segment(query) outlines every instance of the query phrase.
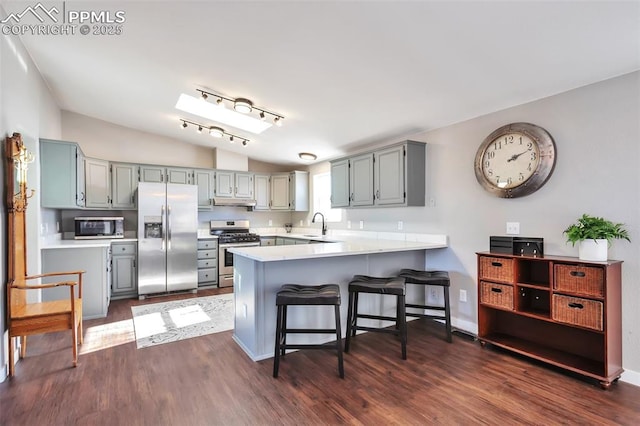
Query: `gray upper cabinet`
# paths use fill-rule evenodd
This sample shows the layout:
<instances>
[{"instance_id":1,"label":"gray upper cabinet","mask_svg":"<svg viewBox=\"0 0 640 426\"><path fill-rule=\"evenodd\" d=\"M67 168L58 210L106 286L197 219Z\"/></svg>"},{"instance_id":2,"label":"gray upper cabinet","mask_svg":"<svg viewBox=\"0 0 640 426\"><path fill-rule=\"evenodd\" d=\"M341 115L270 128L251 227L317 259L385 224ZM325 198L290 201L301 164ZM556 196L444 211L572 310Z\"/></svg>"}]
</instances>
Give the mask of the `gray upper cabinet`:
<instances>
[{"instance_id":1,"label":"gray upper cabinet","mask_svg":"<svg viewBox=\"0 0 640 426\"><path fill-rule=\"evenodd\" d=\"M51 208L80 208L84 206L84 156L77 143L44 139L40 139L40 163L41 177L40 188L41 206Z\"/></svg>"},{"instance_id":2,"label":"gray upper cabinet","mask_svg":"<svg viewBox=\"0 0 640 426\"><path fill-rule=\"evenodd\" d=\"M234 187L235 183L234 178L235 173L227 171L216 171L215 176L215 195L218 197L233 197L234 191Z\"/></svg>"},{"instance_id":3,"label":"gray upper cabinet","mask_svg":"<svg viewBox=\"0 0 640 426\"><path fill-rule=\"evenodd\" d=\"M169 168L169 166L166 170L167 182L169 183L184 184L194 184L192 177L193 175L193 169L183 168Z\"/></svg>"},{"instance_id":4,"label":"gray upper cabinet","mask_svg":"<svg viewBox=\"0 0 640 426\"><path fill-rule=\"evenodd\" d=\"M289 210L290 207L289 202L290 189L289 188L289 174L271 174L271 210Z\"/></svg>"},{"instance_id":5,"label":"gray upper cabinet","mask_svg":"<svg viewBox=\"0 0 640 426\"><path fill-rule=\"evenodd\" d=\"M112 208L125 210L136 208L136 201L135 192L137 188L138 180L138 174L139 166L135 164L119 163L110 163L111 173L111 192Z\"/></svg>"},{"instance_id":6,"label":"gray upper cabinet","mask_svg":"<svg viewBox=\"0 0 640 426\"><path fill-rule=\"evenodd\" d=\"M350 158L350 188L351 192L350 201L351 206L372 206L374 201L373 192L373 161L374 157L373 153L370 153Z\"/></svg>"},{"instance_id":7,"label":"gray upper cabinet","mask_svg":"<svg viewBox=\"0 0 640 426\"><path fill-rule=\"evenodd\" d=\"M348 207L350 199L349 159L344 159L331 163L331 207L334 208Z\"/></svg>"},{"instance_id":8,"label":"gray upper cabinet","mask_svg":"<svg viewBox=\"0 0 640 426\"><path fill-rule=\"evenodd\" d=\"M198 208L201 210L210 210L212 207L212 201L214 194L215 174L213 170L200 170L196 169L194 172L194 179L198 189Z\"/></svg>"},{"instance_id":9,"label":"gray upper cabinet","mask_svg":"<svg viewBox=\"0 0 640 426\"><path fill-rule=\"evenodd\" d=\"M292 171L290 175L289 189L290 193L289 197L290 199L290 210L295 211L309 211L309 172L303 171Z\"/></svg>"},{"instance_id":10,"label":"gray upper cabinet","mask_svg":"<svg viewBox=\"0 0 640 426\"><path fill-rule=\"evenodd\" d=\"M85 158L85 177L86 199L85 207L90 208L96 208L107 209L111 207L110 166L108 161L91 158Z\"/></svg>"},{"instance_id":11,"label":"gray upper cabinet","mask_svg":"<svg viewBox=\"0 0 640 426\"><path fill-rule=\"evenodd\" d=\"M254 194L256 202L254 210L269 210L271 198L270 197L270 175L266 174L254 174Z\"/></svg>"},{"instance_id":12,"label":"gray upper cabinet","mask_svg":"<svg viewBox=\"0 0 640 426\"><path fill-rule=\"evenodd\" d=\"M139 182L153 182L160 183L165 182L165 167L160 166L142 165L140 167L140 173Z\"/></svg>"},{"instance_id":13,"label":"gray upper cabinet","mask_svg":"<svg viewBox=\"0 0 640 426\"><path fill-rule=\"evenodd\" d=\"M426 144L421 142L408 141L394 145L368 153L331 162L332 196L332 207L405 206L425 206Z\"/></svg>"},{"instance_id":14,"label":"gray upper cabinet","mask_svg":"<svg viewBox=\"0 0 640 426\"><path fill-rule=\"evenodd\" d=\"M235 191L234 196L238 198L253 198L254 190L253 177L253 173L235 173Z\"/></svg>"}]
</instances>

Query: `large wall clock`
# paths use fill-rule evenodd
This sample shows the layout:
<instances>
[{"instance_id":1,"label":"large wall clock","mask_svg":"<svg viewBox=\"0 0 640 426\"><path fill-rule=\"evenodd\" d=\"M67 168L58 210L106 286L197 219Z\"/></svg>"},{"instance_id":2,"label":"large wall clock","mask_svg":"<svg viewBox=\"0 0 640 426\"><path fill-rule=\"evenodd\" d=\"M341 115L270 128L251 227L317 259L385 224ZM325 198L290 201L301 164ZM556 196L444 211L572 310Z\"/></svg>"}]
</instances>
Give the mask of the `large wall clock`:
<instances>
[{"instance_id":1,"label":"large wall clock","mask_svg":"<svg viewBox=\"0 0 640 426\"><path fill-rule=\"evenodd\" d=\"M484 189L498 197L507 198L521 197L532 193L544 185L552 174L555 165L556 155L555 144L550 134L544 129L536 125L528 123L511 123L497 129L488 136L479 147L475 159L475 172L477 180Z\"/></svg>"}]
</instances>

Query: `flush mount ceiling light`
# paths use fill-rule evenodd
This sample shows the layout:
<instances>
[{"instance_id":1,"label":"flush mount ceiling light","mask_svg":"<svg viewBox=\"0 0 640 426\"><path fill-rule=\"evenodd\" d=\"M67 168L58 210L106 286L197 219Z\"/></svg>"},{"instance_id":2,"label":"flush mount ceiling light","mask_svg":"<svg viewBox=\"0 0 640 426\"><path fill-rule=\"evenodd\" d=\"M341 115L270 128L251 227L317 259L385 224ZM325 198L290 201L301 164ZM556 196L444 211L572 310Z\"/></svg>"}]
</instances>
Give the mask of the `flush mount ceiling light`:
<instances>
[{"instance_id":1,"label":"flush mount ceiling light","mask_svg":"<svg viewBox=\"0 0 640 426\"><path fill-rule=\"evenodd\" d=\"M213 137L220 138L227 136L232 144L236 138L241 141L242 145L246 147L249 141L249 140L240 136L227 132L223 128L215 126L208 126L184 119L179 119L182 123L180 127L186 129L188 125L192 125L196 127L198 133L202 133L202 129L208 129L209 135Z\"/></svg>"},{"instance_id":2,"label":"flush mount ceiling light","mask_svg":"<svg viewBox=\"0 0 640 426\"><path fill-rule=\"evenodd\" d=\"M245 98L231 98L212 92L196 89L199 93L199 97L195 97L185 94L181 94L176 104L175 108L188 113L196 115L221 123L243 130L258 134L269 128L274 124L281 126L284 119L283 115L253 105L253 102ZM225 109L225 101L234 107L233 108ZM273 123L266 119L267 114L273 118ZM254 113L257 115L250 115Z\"/></svg>"},{"instance_id":3,"label":"flush mount ceiling light","mask_svg":"<svg viewBox=\"0 0 640 426\"><path fill-rule=\"evenodd\" d=\"M317 157L316 155L312 153L303 152L298 154L299 158L306 161L313 161L317 159Z\"/></svg>"}]
</instances>

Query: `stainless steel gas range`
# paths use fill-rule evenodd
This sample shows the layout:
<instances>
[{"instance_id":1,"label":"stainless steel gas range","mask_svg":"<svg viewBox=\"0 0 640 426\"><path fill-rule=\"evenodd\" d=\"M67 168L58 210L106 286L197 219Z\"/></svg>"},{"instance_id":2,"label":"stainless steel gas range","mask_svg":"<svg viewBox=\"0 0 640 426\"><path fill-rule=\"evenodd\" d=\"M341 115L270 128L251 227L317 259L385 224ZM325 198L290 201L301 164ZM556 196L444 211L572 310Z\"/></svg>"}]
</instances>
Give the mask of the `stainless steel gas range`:
<instances>
[{"instance_id":1,"label":"stainless steel gas range","mask_svg":"<svg viewBox=\"0 0 640 426\"><path fill-rule=\"evenodd\" d=\"M218 237L218 243L219 251L218 255L219 287L228 287L233 286L233 254L226 249L233 247L252 246L260 246L260 239L259 235L249 232L250 224L248 220L215 220L210 222L210 234Z\"/></svg>"}]
</instances>

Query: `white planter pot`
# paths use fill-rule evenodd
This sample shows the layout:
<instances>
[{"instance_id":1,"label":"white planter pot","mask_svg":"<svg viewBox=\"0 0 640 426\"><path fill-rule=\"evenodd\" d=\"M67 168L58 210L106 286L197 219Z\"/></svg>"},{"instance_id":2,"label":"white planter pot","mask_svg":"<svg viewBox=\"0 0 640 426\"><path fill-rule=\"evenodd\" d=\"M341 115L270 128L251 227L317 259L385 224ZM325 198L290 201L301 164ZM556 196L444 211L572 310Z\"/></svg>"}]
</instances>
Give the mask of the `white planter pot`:
<instances>
[{"instance_id":1,"label":"white planter pot","mask_svg":"<svg viewBox=\"0 0 640 426\"><path fill-rule=\"evenodd\" d=\"M605 239L598 239L596 240L590 239L581 241L579 245L579 259L583 260L594 261L606 261L608 257L608 241Z\"/></svg>"}]
</instances>

